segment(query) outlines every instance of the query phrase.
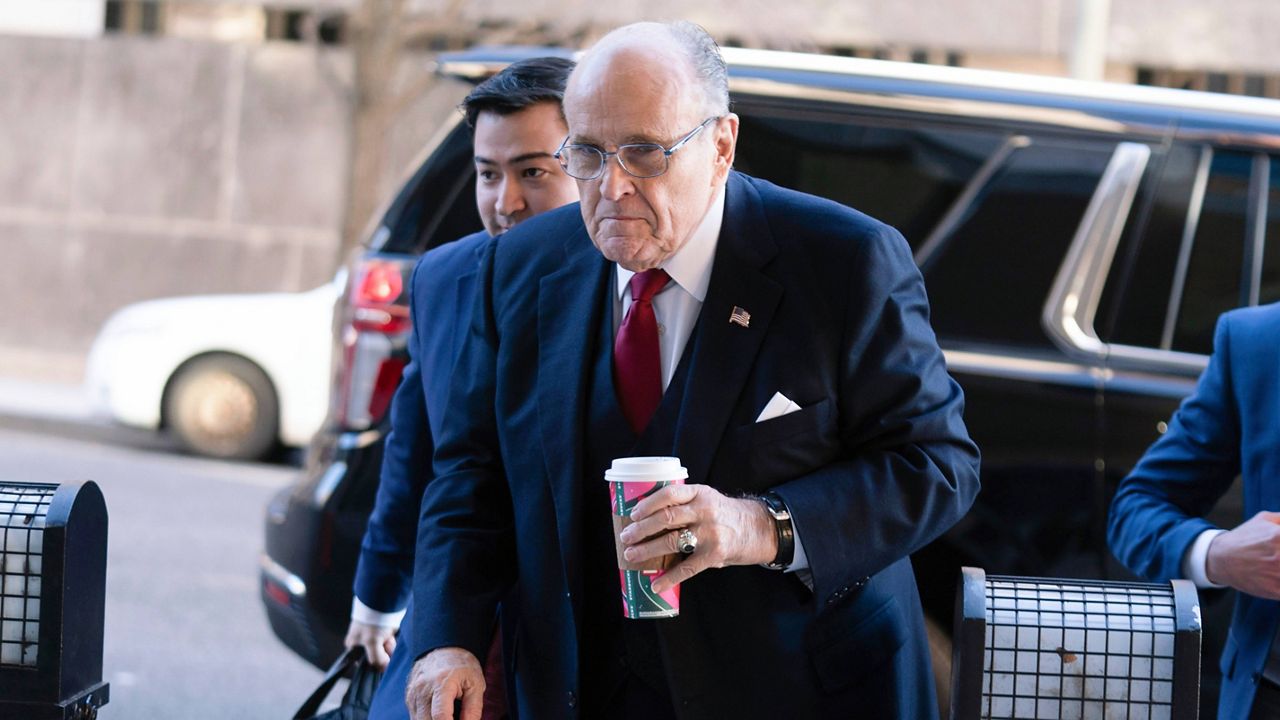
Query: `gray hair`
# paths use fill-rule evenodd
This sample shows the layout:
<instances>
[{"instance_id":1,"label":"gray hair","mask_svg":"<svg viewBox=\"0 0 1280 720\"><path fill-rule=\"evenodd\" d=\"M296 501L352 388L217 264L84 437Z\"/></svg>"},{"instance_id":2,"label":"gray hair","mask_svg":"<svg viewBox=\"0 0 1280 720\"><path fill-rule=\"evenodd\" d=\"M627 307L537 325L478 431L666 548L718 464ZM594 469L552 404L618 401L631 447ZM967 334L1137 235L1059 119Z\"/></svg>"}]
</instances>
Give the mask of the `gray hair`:
<instances>
[{"instance_id":1,"label":"gray hair","mask_svg":"<svg viewBox=\"0 0 1280 720\"><path fill-rule=\"evenodd\" d=\"M716 42L706 30L699 25L688 21L677 21L665 25L671 36L685 51L695 77L701 86L707 103L706 111L709 115L722 116L729 113L730 105L727 72L727 68Z\"/></svg>"}]
</instances>

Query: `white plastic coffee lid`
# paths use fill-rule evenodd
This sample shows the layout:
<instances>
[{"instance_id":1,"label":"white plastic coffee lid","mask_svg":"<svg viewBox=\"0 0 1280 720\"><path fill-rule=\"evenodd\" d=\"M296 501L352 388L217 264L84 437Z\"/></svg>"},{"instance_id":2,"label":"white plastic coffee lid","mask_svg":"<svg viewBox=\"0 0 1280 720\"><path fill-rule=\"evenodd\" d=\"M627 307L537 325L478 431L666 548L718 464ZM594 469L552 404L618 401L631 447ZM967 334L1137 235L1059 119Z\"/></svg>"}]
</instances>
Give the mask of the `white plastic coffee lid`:
<instances>
[{"instance_id":1,"label":"white plastic coffee lid","mask_svg":"<svg viewBox=\"0 0 1280 720\"><path fill-rule=\"evenodd\" d=\"M681 465L679 458L671 457L627 457L614 459L610 468L605 471L605 480L614 482L675 480L688 478L688 470Z\"/></svg>"}]
</instances>

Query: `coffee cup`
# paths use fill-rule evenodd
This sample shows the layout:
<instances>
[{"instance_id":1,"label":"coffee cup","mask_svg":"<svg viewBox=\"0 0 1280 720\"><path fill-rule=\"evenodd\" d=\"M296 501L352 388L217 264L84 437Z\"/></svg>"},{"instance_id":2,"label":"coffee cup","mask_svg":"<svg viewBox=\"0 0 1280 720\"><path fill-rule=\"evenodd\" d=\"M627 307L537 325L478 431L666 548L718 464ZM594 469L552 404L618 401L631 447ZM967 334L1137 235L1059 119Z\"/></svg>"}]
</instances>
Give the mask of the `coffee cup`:
<instances>
[{"instance_id":1,"label":"coffee cup","mask_svg":"<svg viewBox=\"0 0 1280 720\"><path fill-rule=\"evenodd\" d=\"M638 563L627 561L623 554L625 547L619 537L622 530L631 524L631 513L637 503L665 486L683 484L689 475L677 457L627 457L613 460L611 466L605 473L605 479L609 484L614 534L620 579L624 617L632 619L649 619L679 616L679 584L660 594L653 591L652 582L663 575L665 571L679 560L679 555L671 554Z\"/></svg>"}]
</instances>

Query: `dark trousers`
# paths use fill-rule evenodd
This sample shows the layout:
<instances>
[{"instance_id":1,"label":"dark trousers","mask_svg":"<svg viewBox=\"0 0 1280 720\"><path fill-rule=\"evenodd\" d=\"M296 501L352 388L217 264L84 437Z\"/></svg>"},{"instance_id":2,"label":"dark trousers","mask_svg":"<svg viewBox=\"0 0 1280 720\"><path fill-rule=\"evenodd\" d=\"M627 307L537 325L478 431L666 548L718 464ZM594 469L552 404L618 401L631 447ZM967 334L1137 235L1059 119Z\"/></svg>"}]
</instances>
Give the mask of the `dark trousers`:
<instances>
[{"instance_id":1,"label":"dark trousers","mask_svg":"<svg viewBox=\"0 0 1280 720\"><path fill-rule=\"evenodd\" d=\"M1280 687L1266 680L1260 680L1250 714L1250 720L1280 720Z\"/></svg>"},{"instance_id":2,"label":"dark trousers","mask_svg":"<svg viewBox=\"0 0 1280 720\"><path fill-rule=\"evenodd\" d=\"M629 675L607 704L607 711L601 715L614 720L675 720L675 714L670 699L654 690L634 674Z\"/></svg>"}]
</instances>

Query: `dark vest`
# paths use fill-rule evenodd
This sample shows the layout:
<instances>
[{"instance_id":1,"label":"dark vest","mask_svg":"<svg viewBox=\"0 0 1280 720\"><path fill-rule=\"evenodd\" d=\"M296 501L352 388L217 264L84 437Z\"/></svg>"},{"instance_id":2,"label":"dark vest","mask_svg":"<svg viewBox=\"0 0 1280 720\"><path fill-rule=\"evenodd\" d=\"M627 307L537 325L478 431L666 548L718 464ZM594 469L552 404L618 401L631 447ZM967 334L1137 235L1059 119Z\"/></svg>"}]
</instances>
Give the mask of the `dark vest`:
<instances>
[{"instance_id":1,"label":"dark vest","mask_svg":"<svg viewBox=\"0 0 1280 720\"><path fill-rule=\"evenodd\" d=\"M633 432L620 409L613 382L613 297L606 293L606 308L595 336L586 412L584 472L582 494L584 600L579 635L583 717L596 717L624 681L642 681L657 694L670 698L664 662L654 624L671 620L629 620L622 617L618 569L610 515L610 502L603 473L614 458L633 456L668 456L674 453L675 432L689 372L689 357L695 344L696 328L654 415L640 437Z\"/></svg>"}]
</instances>

